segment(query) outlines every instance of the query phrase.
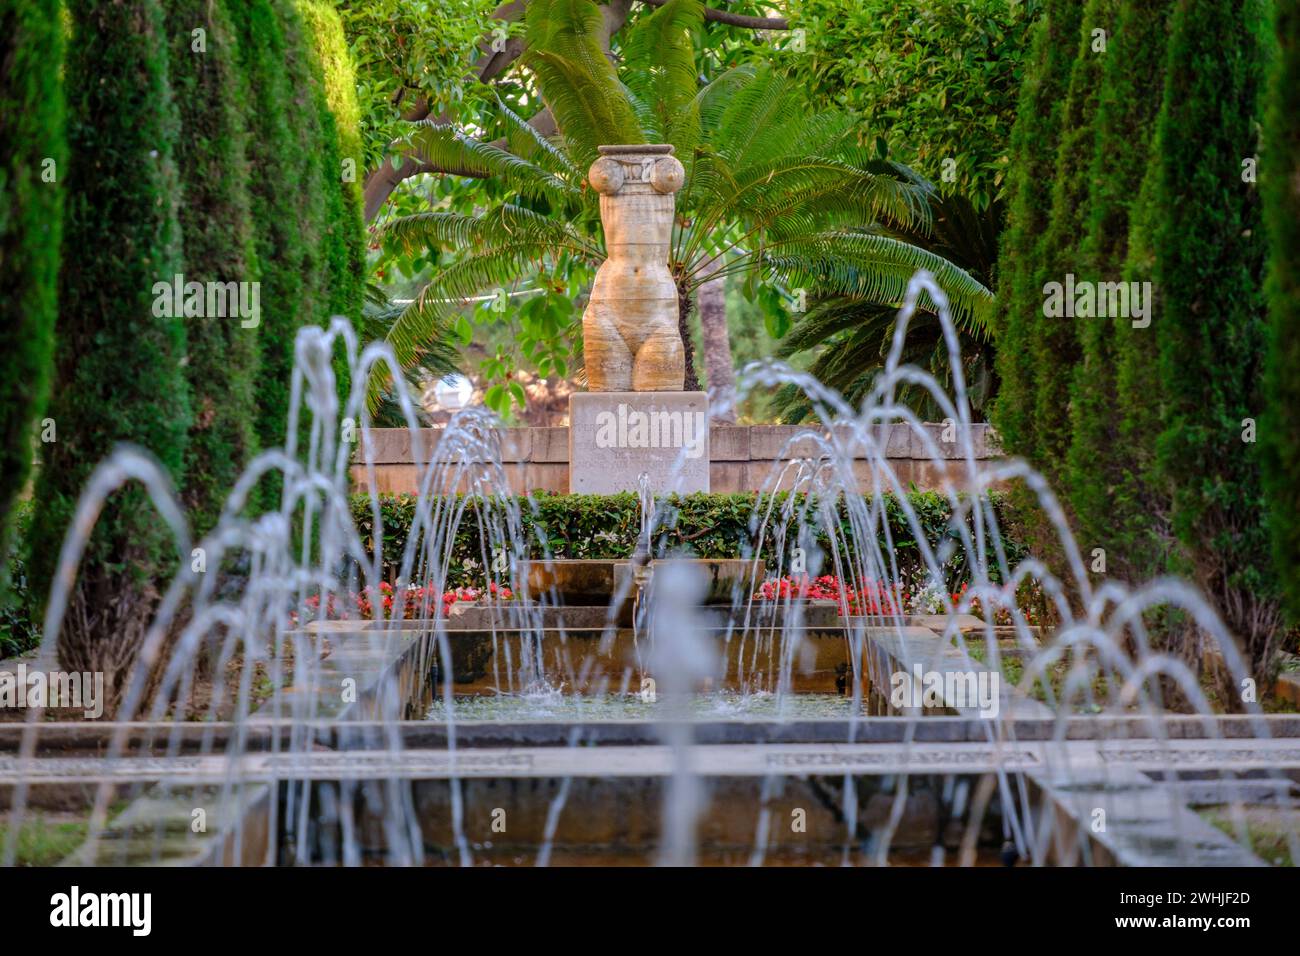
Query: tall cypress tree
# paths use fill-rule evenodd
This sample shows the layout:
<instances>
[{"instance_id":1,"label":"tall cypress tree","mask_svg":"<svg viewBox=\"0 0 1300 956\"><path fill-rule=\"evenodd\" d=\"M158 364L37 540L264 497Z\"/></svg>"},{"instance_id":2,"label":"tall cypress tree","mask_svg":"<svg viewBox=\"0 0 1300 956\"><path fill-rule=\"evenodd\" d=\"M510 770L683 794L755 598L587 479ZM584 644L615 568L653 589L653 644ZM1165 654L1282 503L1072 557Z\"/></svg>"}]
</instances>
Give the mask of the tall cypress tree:
<instances>
[{"instance_id":1,"label":"tall cypress tree","mask_svg":"<svg viewBox=\"0 0 1300 956\"><path fill-rule=\"evenodd\" d=\"M27 481L34 452L34 425L41 417L48 399L57 307L56 295L63 213L63 177L66 171L62 27L59 0L16 0L0 8L0 60L6 67L0 74L0 558L6 553L9 536L8 513ZM8 565L0 560L0 578ZM6 584L0 579L0 595Z\"/></svg>"},{"instance_id":2,"label":"tall cypress tree","mask_svg":"<svg viewBox=\"0 0 1300 956\"><path fill-rule=\"evenodd\" d=\"M1264 678L1272 666L1278 635L1276 594L1271 572L1259 456L1251 427L1263 404L1262 375L1266 341L1266 309L1262 291L1266 250L1258 191L1243 173L1243 162L1253 151L1267 66L1273 49L1265 0L1236 0L1228 11L1216 0L1180 0L1174 15L1158 130L1153 208L1159 210L1153 245L1159 311L1153 318L1164 414L1149 481L1169 493L1172 531L1182 546L1177 569L1192 572L1252 661L1257 677Z\"/></svg>"},{"instance_id":3,"label":"tall cypress tree","mask_svg":"<svg viewBox=\"0 0 1300 956\"><path fill-rule=\"evenodd\" d=\"M257 438L264 448L284 444L294 339L297 329L314 317L317 230L310 229L303 211L319 203L318 160L312 153L313 139L300 133L306 103L301 100L307 89L294 86L297 78L286 69L290 51L278 4L272 0L251 0L228 7L237 39L238 61L247 107L249 134L247 142L255 249L261 277L261 322L257 329L260 366L255 388Z\"/></svg>"},{"instance_id":4,"label":"tall cypress tree","mask_svg":"<svg viewBox=\"0 0 1300 956\"><path fill-rule=\"evenodd\" d=\"M1300 0L1278 0L1276 26L1280 53L1272 81L1261 162L1261 186L1265 199L1265 215L1271 250L1268 285L1270 323L1267 380L1268 409L1261 423L1277 574L1293 622L1300 622Z\"/></svg>"},{"instance_id":5,"label":"tall cypress tree","mask_svg":"<svg viewBox=\"0 0 1300 956\"><path fill-rule=\"evenodd\" d=\"M1110 48L1110 36L1114 31L1117 0L1089 0L1084 10L1064 104L1051 199L1051 212L1042 242L1041 261L1047 281L1066 284L1067 273L1087 281L1095 281L1093 270L1083 257L1082 241L1093 180L1089 174L1095 148L1095 119L1104 64L1115 54ZM1048 317L1040 312L1027 330L1034 374L1033 421L1033 459L1039 469L1054 485L1065 472L1070 436L1070 383L1081 356L1079 326L1096 320L1084 315ZM1039 302L1043 302L1043 291L1040 285Z\"/></svg>"},{"instance_id":6,"label":"tall cypress tree","mask_svg":"<svg viewBox=\"0 0 1300 956\"><path fill-rule=\"evenodd\" d=\"M1152 139L1164 83L1163 68L1171 0L1124 0L1116 16L1099 91L1082 257L1091 278L1106 282L1125 279L1129 247L1130 212L1137 202L1145 170L1152 153ZM1134 329L1130 317L1085 320L1078 323L1082 359L1075 369L1071 386L1071 431L1066 489L1088 551L1101 546L1108 555L1108 572L1133 579L1145 577L1150 569L1134 562L1133 548L1125 532L1137 521L1147 521L1147 514L1135 497L1141 488L1130 480L1134 448L1121 438L1121 412L1126 405L1117 398L1120 343L1132 336L1151 336L1150 330ZM1132 393L1125 400L1147 402Z\"/></svg>"},{"instance_id":7,"label":"tall cypress tree","mask_svg":"<svg viewBox=\"0 0 1300 956\"><path fill-rule=\"evenodd\" d=\"M1033 344L1035 331L1044 320L1042 288L1048 274L1043 262L1044 234L1049 223L1058 144L1071 65L1077 52L1082 6L1077 0L1049 0L1038 23L1026 69L1010 149L1008 219L1000 244L997 281L998 307L993 321L1000 389L992 416L1004 448L1010 453L1034 458L1038 433L1035 425L1036 377Z\"/></svg>"},{"instance_id":8,"label":"tall cypress tree","mask_svg":"<svg viewBox=\"0 0 1300 956\"><path fill-rule=\"evenodd\" d=\"M182 198L179 213L184 249L183 271L185 282L249 283L257 281L246 152L248 145L244 93L237 69L235 39L224 3L207 0L174 0L168 5L167 26L171 42L172 83L184 133L178 141L177 159L182 178ZM256 448L253 395L259 318L247 318L230 310L226 316L199 316L186 318L188 358L185 370L191 388L194 410L186 457L184 498L197 537L214 526L225 498Z\"/></svg>"},{"instance_id":9,"label":"tall cypress tree","mask_svg":"<svg viewBox=\"0 0 1300 956\"><path fill-rule=\"evenodd\" d=\"M260 339L260 367L256 388L258 438L265 447L284 443L296 333L310 323L326 324L334 313L360 316L364 246L357 207L360 193L343 182L338 123L327 94L327 79L313 26L334 28L339 23L333 12L293 0L252 0L230 8L240 45L240 65L249 101L249 157L255 238L263 281L263 316ZM273 495L279 483L271 481L266 490Z\"/></svg>"},{"instance_id":10,"label":"tall cypress tree","mask_svg":"<svg viewBox=\"0 0 1300 956\"><path fill-rule=\"evenodd\" d=\"M171 278L181 267L176 204L178 182L174 160L178 123L168 81L167 45L162 10L157 0L71 0L72 33L66 65L69 155L54 387L50 411L57 424L57 441L47 445L37 488L37 517L32 530L32 574L38 588L47 588L77 499L92 469L120 442L131 442L150 450L179 484L189 421L188 392L182 368L184 329L182 320L155 309L154 284ZM114 494L101 513L79 571L59 642L60 660L68 670L105 672L110 713L116 705L163 587L177 562L170 534L141 489L133 484Z\"/></svg>"},{"instance_id":11,"label":"tall cypress tree","mask_svg":"<svg viewBox=\"0 0 1300 956\"><path fill-rule=\"evenodd\" d=\"M360 322L364 296L365 256L365 237L358 170L361 165L360 112L356 97L356 82L341 21L334 10L321 0L297 0L296 6L303 25L317 113L319 117L321 180L324 203L323 245L327 267L322 278L329 281L322 314L318 309L317 322L325 325L333 315L346 316L356 327ZM350 379L342 344L336 350L334 366L341 405L346 401Z\"/></svg>"},{"instance_id":12,"label":"tall cypress tree","mask_svg":"<svg viewBox=\"0 0 1300 956\"><path fill-rule=\"evenodd\" d=\"M322 140L321 156L322 182L327 198L326 238L328 251L331 313L348 316L355 324L359 319L364 297L365 245L360 177L362 162L359 106L356 96L356 82L342 24L336 12L321 0L298 0L297 6L311 44L311 62Z\"/></svg>"}]
</instances>

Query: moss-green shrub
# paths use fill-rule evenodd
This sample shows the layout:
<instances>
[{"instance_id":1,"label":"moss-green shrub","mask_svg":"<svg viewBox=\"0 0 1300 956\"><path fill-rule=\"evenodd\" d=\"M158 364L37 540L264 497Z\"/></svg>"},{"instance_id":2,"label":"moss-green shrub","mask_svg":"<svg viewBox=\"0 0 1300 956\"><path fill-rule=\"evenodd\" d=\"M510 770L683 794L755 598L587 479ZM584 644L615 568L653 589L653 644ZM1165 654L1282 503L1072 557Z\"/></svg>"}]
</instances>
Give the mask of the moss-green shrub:
<instances>
[{"instance_id":1,"label":"moss-green shrub","mask_svg":"<svg viewBox=\"0 0 1300 956\"><path fill-rule=\"evenodd\" d=\"M62 76L63 38L58 0L15 0L0 8L0 147L0 554L9 540L8 512L27 482L34 451L34 423L42 416L49 393L57 304L56 291L62 231L64 180L67 170ZM0 595L6 587L0 571Z\"/></svg>"},{"instance_id":2,"label":"moss-green shrub","mask_svg":"<svg viewBox=\"0 0 1300 956\"><path fill-rule=\"evenodd\" d=\"M256 247L262 275L262 323L259 330L260 366L256 389L258 439L265 448L284 444L296 332L306 324L326 324L334 313L359 318L364 284L364 244L358 183L343 183L339 136L350 137L355 150L355 100L349 107L347 54L334 32L339 21L330 9L298 0L249 0L229 7L239 46L239 63L248 104L248 150ZM279 482L267 481L266 494L274 496ZM336 373L344 370L342 362L335 362Z\"/></svg>"},{"instance_id":3,"label":"moss-green shrub","mask_svg":"<svg viewBox=\"0 0 1300 956\"><path fill-rule=\"evenodd\" d=\"M186 282L257 282L249 190L247 112L236 62L235 38L225 4L201 0L174 0L167 9L172 84L183 133L177 143L177 162L183 182L179 214L184 249L183 274ZM204 534L215 524L225 497L257 447L254 429L254 379L258 356L258 327L245 327L243 318L233 312L228 317L187 317L187 374L194 410L186 455L183 495L196 536ZM193 49L195 29L204 29L203 50Z\"/></svg>"},{"instance_id":4,"label":"moss-green shrub","mask_svg":"<svg viewBox=\"0 0 1300 956\"><path fill-rule=\"evenodd\" d=\"M320 131L319 160L324 212L322 231L328 288L322 300L324 312L318 310L317 321L325 325L333 315L343 315L359 326L363 303L366 266L360 167L361 150L355 77L340 19L331 6L319 0L297 0L296 7L302 26ZM334 366L341 404L346 400L349 383L349 370L341 347L336 350ZM344 159L351 159L351 164L345 168Z\"/></svg>"},{"instance_id":5,"label":"moss-green shrub","mask_svg":"<svg viewBox=\"0 0 1300 956\"><path fill-rule=\"evenodd\" d=\"M181 319L155 314L152 287L181 270L176 202L180 191L175 163L177 116L168 82L167 37L158 0L74 0L68 4L72 28L66 64L69 152L54 391L49 410L57 425L57 441L47 444L36 490L37 512L31 533L32 579L40 594L46 592L73 509L91 471L121 442L130 442L150 451L179 485L191 412L183 370L184 328ZM131 484L111 497L101 514L80 569L59 642L60 657L67 669L106 672L106 694L112 703L132 667L142 633L176 560L169 533L138 484Z\"/></svg>"},{"instance_id":6,"label":"moss-green shrub","mask_svg":"<svg viewBox=\"0 0 1300 956\"><path fill-rule=\"evenodd\" d=\"M530 557L602 559L628 558L635 551L641 522L638 495L628 493L612 495L539 495L518 500ZM651 546L655 555L683 551L706 558L753 556L755 537L751 523L757 514L766 515L771 497L742 493L674 496ZM380 496L383 531L382 565L387 580L395 581L416 512L416 499L409 495ZM924 531L926 541L936 550L954 535L950 502L937 492L913 492L907 498ZM476 578L481 579L483 541L476 510L467 507L457 530L449 574L450 583L464 583L472 578L465 565L467 559L481 566ZM901 569L912 572L921 565L921 552L899 501L888 495L886 505L894 550ZM352 514L367 550L373 552L376 536L370 495L355 495L352 499ZM773 547L786 493L780 493L764 536L760 556L775 567ZM954 586L967 579L969 571L961 557L954 557L945 568ZM1019 541L1004 541L1012 567L1027 553ZM848 539L848 512L842 499L838 505L841 538ZM1001 527L1005 528L1005 500L1000 493L991 497ZM829 542L824 528L818 528L818 544L825 548ZM803 520L810 525L815 523L811 510ZM886 554L889 550L882 536L879 547ZM786 537L787 546L793 545L793 530Z\"/></svg>"},{"instance_id":7,"label":"moss-green shrub","mask_svg":"<svg viewBox=\"0 0 1300 956\"><path fill-rule=\"evenodd\" d=\"M330 215L326 228L330 249L331 310L358 322L362 305L366 264L361 185L363 172L359 106L357 99L355 75L341 21L332 6L320 0L298 0L298 8L313 48L313 59L324 148L321 154L323 183L330 198ZM345 170L344 160L352 160Z\"/></svg>"}]
</instances>

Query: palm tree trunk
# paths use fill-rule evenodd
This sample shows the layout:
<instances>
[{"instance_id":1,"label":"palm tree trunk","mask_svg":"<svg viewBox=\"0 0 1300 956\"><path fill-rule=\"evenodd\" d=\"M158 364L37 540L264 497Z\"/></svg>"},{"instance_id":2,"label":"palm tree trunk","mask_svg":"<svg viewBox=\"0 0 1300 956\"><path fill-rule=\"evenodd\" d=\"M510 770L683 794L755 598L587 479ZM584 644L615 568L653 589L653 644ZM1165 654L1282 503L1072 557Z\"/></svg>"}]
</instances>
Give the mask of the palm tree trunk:
<instances>
[{"instance_id":1,"label":"palm tree trunk","mask_svg":"<svg viewBox=\"0 0 1300 956\"><path fill-rule=\"evenodd\" d=\"M690 325L690 316L694 306L690 291L679 282L677 286L677 290L679 313L679 328L684 350L685 367L684 390L689 391L700 391L700 384L695 365L695 360Z\"/></svg>"},{"instance_id":2,"label":"palm tree trunk","mask_svg":"<svg viewBox=\"0 0 1300 956\"><path fill-rule=\"evenodd\" d=\"M711 419L723 423L735 423L735 378L727 322L724 277L716 277L702 284L696 293L700 317L705 368L712 409Z\"/></svg>"}]
</instances>

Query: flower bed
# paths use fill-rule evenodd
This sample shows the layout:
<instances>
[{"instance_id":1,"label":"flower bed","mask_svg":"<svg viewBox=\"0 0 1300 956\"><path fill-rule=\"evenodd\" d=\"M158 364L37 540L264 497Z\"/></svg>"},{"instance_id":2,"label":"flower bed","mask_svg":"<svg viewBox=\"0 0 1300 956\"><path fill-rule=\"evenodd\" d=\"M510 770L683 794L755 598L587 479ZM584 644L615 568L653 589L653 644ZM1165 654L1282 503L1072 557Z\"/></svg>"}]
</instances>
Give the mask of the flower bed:
<instances>
[{"instance_id":1,"label":"flower bed","mask_svg":"<svg viewBox=\"0 0 1300 956\"><path fill-rule=\"evenodd\" d=\"M401 620L420 620L450 616L456 606L468 607L481 603L513 600L513 593L509 587L492 582L484 589L467 586L440 592L432 587L405 587L398 589L386 582L344 595L326 593L322 608L322 595L312 594L303 603L302 613L291 612L290 625L296 627L319 620L390 620L399 616L393 613L401 593Z\"/></svg>"},{"instance_id":2,"label":"flower bed","mask_svg":"<svg viewBox=\"0 0 1300 956\"><path fill-rule=\"evenodd\" d=\"M897 616L905 614L946 614L949 608L960 608L970 585L963 582L955 592L947 593L934 581L912 591L905 585L869 581L856 590L845 587L833 574L816 577L786 575L762 583L752 597L767 604L797 600L824 600L836 602L841 615ZM1015 605L1025 623L1031 626L1040 626L1042 619L1042 593L1036 582L1023 581L1015 596ZM1012 626L1016 621L1009 606L1001 603L994 611L993 623L998 626ZM989 620L978 597L969 601L968 612L977 617Z\"/></svg>"}]
</instances>

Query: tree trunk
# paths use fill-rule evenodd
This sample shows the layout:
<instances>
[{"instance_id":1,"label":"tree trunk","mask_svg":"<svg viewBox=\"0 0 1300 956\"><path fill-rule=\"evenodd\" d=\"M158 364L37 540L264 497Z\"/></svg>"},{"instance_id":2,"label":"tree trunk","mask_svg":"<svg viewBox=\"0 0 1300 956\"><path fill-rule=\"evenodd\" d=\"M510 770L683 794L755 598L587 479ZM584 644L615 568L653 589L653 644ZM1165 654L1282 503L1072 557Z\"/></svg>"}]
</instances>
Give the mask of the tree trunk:
<instances>
[{"instance_id":1,"label":"tree trunk","mask_svg":"<svg viewBox=\"0 0 1300 956\"><path fill-rule=\"evenodd\" d=\"M697 391L701 390L698 376L696 371L694 353L689 319L694 306L692 299L688 291L678 284L679 330L681 336L684 352L685 377L684 378L684 391Z\"/></svg>"},{"instance_id":2,"label":"tree trunk","mask_svg":"<svg viewBox=\"0 0 1300 956\"><path fill-rule=\"evenodd\" d=\"M724 277L716 277L699 286L697 297L701 326L705 368L710 396L712 419L722 423L734 423L736 417L735 400L735 378L727 322Z\"/></svg>"},{"instance_id":3,"label":"tree trunk","mask_svg":"<svg viewBox=\"0 0 1300 956\"><path fill-rule=\"evenodd\" d=\"M363 188L365 222L373 221L398 185L406 179L424 172L445 172L457 175L464 174L454 170L439 170L408 156L396 170L387 160L379 168L368 173ZM490 48L491 36L486 36L480 43L481 56L466 78L468 82L485 83L504 72L522 52L524 44L519 38L512 38L501 52L493 52ZM610 37L625 25L633 0L611 0L601 8L602 20L599 38L608 55ZM492 17L506 22L517 20L524 15L527 0L513 0L498 6ZM529 121L543 137L550 138L557 132L548 108ZM404 116L409 120L425 119L429 114L428 104L422 101ZM452 115L445 111L436 118L439 123L452 123ZM503 138L493 144L506 149L506 142Z\"/></svg>"}]
</instances>

